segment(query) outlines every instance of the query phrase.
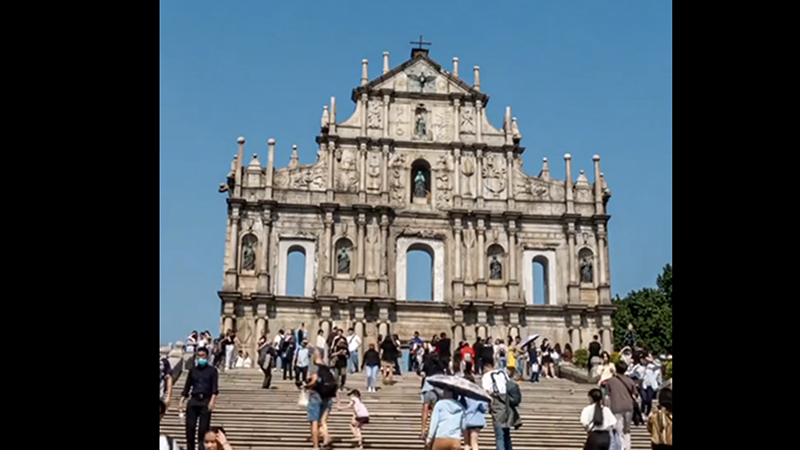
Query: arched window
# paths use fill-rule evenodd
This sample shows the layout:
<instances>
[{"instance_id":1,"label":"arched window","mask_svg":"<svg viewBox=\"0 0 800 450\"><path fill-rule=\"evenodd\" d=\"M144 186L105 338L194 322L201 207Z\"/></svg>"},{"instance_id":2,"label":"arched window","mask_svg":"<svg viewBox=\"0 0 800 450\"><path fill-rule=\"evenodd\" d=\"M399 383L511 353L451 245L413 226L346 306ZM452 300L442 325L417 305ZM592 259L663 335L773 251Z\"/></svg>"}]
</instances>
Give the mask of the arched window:
<instances>
[{"instance_id":1,"label":"arched window","mask_svg":"<svg viewBox=\"0 0 800 450\"><path fill-rule=\"evenodd\" d=\"M338 239L335 245L334 263L334 272L337 277L349 277L353 274L354 259L353 244L348 238L344 237Z\"/></svg>"},{"instance_id":2,"label":"arched window","mask_svg":"<svg viewBox=\"0 0 800 450\"><path fill-rule=\"evenodd\" d=\"M430 164L423 159L418 159L412 163L410 174L411 179L409 184L410 188L410 199L412 203L430 204L431 198L431 171Z\"/></svg>"},{"instance_id":3,"label":"arched window","mask_svg":"<svg viewBox=\"0 0 800 450\"><path fill-rule=\"evenodd\" d=\"M407 251L407 267L406 278L407 293L406 295L408 300L415 300L432 301L434 297L433 286L433 265L434 253L432 249L426 245L422 244L412 244Z\"/></svg>"},{"instance_id":4,"label":"arched window","mask_svg":"<svg viewBox=\"0 0 800 450\"><path fill-rule=\"evenodd\" d=\"M289 248L287 256L286 285L286 296L305 297L306 253L304 248L300 246L293 246Z\"/></svg>"},{"instance_id":5,"label":"arched window","mask_svg":"<svg viewBox=\"0 0 800 450\"><path fill-rule=\"evenodd\" d=\"M486 266L488 269L489 279L495 281L501 281L505 279L506 264L505 257L505 252L502 246L498 244L492 244L487 250L487 261Z\"/></svg>"},{"instance_id":6,"label":"arched window","mask_svg":"<svg viewBox=\"0 0 800 450\"><path fill-rule=\"evenodd\" d=\"M580 281L582 285L593 285L595 277L594 274L594 253L588 248L582 248L578 254Z\"/></svg>"},{"instance_id":7,"label":"arched window","mask_svg":"<svg viewBox=\"0 0 800 450\"><path fill-rule=\"evenodd\" d=\"M242 239L240 258L240 272L250 272L256 270L256 265L258 244L258 240L255 235L248 233Z\"/></svg>"},{"instance_id":8,"label":"arched window","mask_svg":"<svg viewBox=\"0 0 800 450\"><path fill-rule=\"evenodd\" d=\"M533 304L540 305L550 304L549 297L549 263L546 257L542 256L536 256L533 260Z\"/></svg>"}]
</instances>

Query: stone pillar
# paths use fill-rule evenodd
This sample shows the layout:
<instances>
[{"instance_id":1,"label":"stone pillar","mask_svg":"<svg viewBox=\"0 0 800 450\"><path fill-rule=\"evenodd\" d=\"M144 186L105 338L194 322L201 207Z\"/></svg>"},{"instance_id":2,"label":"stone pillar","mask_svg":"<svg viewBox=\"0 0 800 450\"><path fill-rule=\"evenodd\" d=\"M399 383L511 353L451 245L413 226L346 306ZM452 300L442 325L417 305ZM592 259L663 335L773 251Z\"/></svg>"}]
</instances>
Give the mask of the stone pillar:
<instances>
[{"instance_id":1,"label":"stone pillar","mask_svg":"<svg viewBox=\"0 0 800 450\"><path fill-rule=\"evenodd\" d=\"M601 337L601 341L603 348L603 350L613 354L613 342L610 328L605 327L600 330Z\"/></svg>"},{"instance_id":2,"label":"stone pillar","mask_svg":"<svg viewBox=\"0 0 800 450\"><path fill-rule=\"evenodd\" d=\"M379 309L378 326L378 334L383 337L385 337L390 334L391 330L389 320L389 310L387 306L380 305Z\"/></svg>"},{"instance_id":3,"label":"stone pillar","mask_svg":"<svg viewBox=\"0 0 800 450\"><path fill-rule=\"evenodd\" d=\"M517 282L517 260L516 237L517 233L515 220L509 220L508 225L508 252L509 256L508 267L508 280L512 282Z\"/></svg>"},{"instance_id":4,"label":"stone pillar","mask_svg":"<svg viewBox=\"0 0 800 450\"><path fill-rule=\"evenodd\" d=\"M566 170L566 190L565 194L567 214L574 214L573 186L573 182L571 166L571 155L567 153L564 155Z\"/></svg>"},{"instance_id":5,"label":"stone pillar","mask_svg":"<svg viewBox=\"0 0 800 450\"><path fill-rule=\"evenodd\" d=\"M477 324L476 328L477 336L484 339L487 337L488 331L487 326L488 322L487 315L487 311L482 308L477 311Z\"/></svg>"},{"instance_id":6,"label":"stone pillar","mask_svg":"<svg viewBox=\"0 0 800 450\"><path fill-rule=\"evenodd\" d=\"M381 189L381 193L387 193L389 189L388 179L389 163L389 156L390 148L388 144L383 144L382 149L382 162L381 166L382 170Z\"/></svg>"},{"instance_id":7,"label":"stone pillar","mask_svg":"<svg viewBox=\"0 0 800 450\"><path fill-rule=\"evenodd\" d=\"M389 137L389 111L390 95L383 95L382 119L383 137Z\"/></svg>"},{"instance_id":8,"label":"stone pillar","mask_svg":"<svg viewBox=\"0 0 800 450\"><path fill-rule=\"evenodd\" d=\"M272 193L274 170L274 162L275 140L271 138L268 141L269 152L268 153L268 163L266 171L266 179L265 200L272 200Z\"/></svg>"},{"instance_id":9,"label":"stone pillar","mask_svg":"<svg viewBox=\"0 0 800 450\"><path fill-rule=\"evenodd\" d=\"M389 296L388 279L388 269L387 264L389 255L388 248L388 234L389 220L388 216L385 212L381 214L380 231L379 252L378 252L380 261L379 290L379 294L382 296Z\"/></svg>"},{"instance_id":10,"label":"stone pillar","mask_svg":"<svg viewBox=\"0 0 800 450\"><path fill-rule=\"evenodd\" d=\"M506 150L507 174L507 186L506 190L507 194L507 204L508 208L513 210L515 208L514 187L514 154L513 150Z\"/></svg>"},{"instance_id":11,"label":"stone pillar","mask_svg":"<svg viewBox=\"0 0 800 450\"><path fill-rule=\"evenodd\" d=\"M461 101L458 97L453 100L454 124L454 134L452 138L452 142L460 142L460 105ZM456 181L458 176L456 174Z\"/></svg>"},{"instance_id":12,"label":"stone pillar","mask_svg":"<svg viewBox=\"0 0 800 450\"><path fill-rule=\"evenodd\" d=\"M607 234L604 225L601 223L597 225L597 247L598 275L599 287L608 286L607 255L608 250L607 239Z\"/></svg>"},{"instance_id":13,"label":"stone pillar","mask_svg":"<svg viewBox=\"0 0 800 450\"><path fill-rule=\"evenodd\" d=\"M270 262L269 258L271 253L270 248L271 224L271 210L265 209L262 213L262 226L260 239L262 246L262 250L259 267L258 284L258 291L266 293L271 292L270 283Z\"/></svg>"},{"instance_id":14,"label":"stone pillar","mask_svg":"<svg viewBox=\"0 0 800 450\"><path fill-rule=\"evenodd\" d=\"M368 111L368 93L363 93L361 97L361 115L360 119L361 127L361 131L360 136L367 136Z\"/></svg>"},{"instance_id":15,"label":"stone pillar","mask_svg":"<svg viewBox=\"0 0 800 450\"><path fill-rule=\"evenodd\" d=\"M454 159L454 172L453 176L454 184L454 205L457 209L461 207L461 161L461 149L457 147L453 149ZM456 116L456 130L460 120L458 116ZM458 132L455 134L458 135Z\"/></svg>"},{"instance_id":16,"label":"stone pillar","mask_svg":"<svg viewBox=\"0 0 800 450\"><path fill-rule=\"evenodd\" d=\"M600 155L593 155L594 167L594 188L595 194L595 214L600 215L605 214L604 209L602 198L602 179L600 175Z\"/></svg>"},{"instance_id":17,"label":"stone pillar","mask_svg":"<svg viewBox=\"0 0 800 450\"><path fill-rule=\"evenodd\" d=\"M328 153L328 163L327 190L332 193L329 195L327 201L333 201L332 192L335 187L334 179L335 175L335 170L336 160L335 151L336 145L333 140L329 140L327 145Z\"/></svg>"},{"instance_id":18,"label":"stone pillar","mask_svg":"<svg viewBox=\"0 0 800 450\"><path fill-rule=\"evenodd\" d=\"M476 142L482 143L482 124L483 106L481 100L475 100L476 123ZM477 172L480 173L480 171Z\"/></svg>"},{"instance_id":19,"label":"stone pillar","mask_svg":"<svg viewBox=\"0 0 800 450\"><path fill-rule=\"evenodd\" d=\"M483 218L478 218L477 223L477 235L478 277L478 281L485 281L485 265L486 261L485 240L485 222Z\"/></svg>"},{"instance_id":20,"label":"stone pillar","mask_svg":"<svg viewBox=\"0 0 800 450\"><path fill-rule=\"evenodd\" d=\"M365 321L365 314L363 305L357 303L354 308L353 321L352 327L354 330L354 334L360 337L362 343L358 350L359 364L363 361L363 356L367 343L364 323Z\"/></svg>"},{"instance_id":21,"label":"stone pillar","mask_svg":"<svg viewBox=\"0 0 800 450\"><path fill-rule=\"evenodd\" d=\"M476 182L476 189L475 196L477 203L477 208L482 209L484 205L484 194L482 173L483 161L483 150L479 149L476 152L476 170L475 174ZM478 129L480 129L480 125L478 125ZM478 123L480 124L480 119Z\"/></svg>"},{"instance_id":22,"label":"stone pillar","mask_svg":"<svg viewBox=\"0 0 800 450\"><path fill-rule=\"evenodd\" d=\"M329 294L333 292L333 283L331 279L334 273L333 262L335 260L332 239L333 229L333 213L329 211L326 211L324 222L325 231L323 245L324 247L321 252L323 256L318 263L321 266L322 278L325 282L325 286L323 290L324 294Z\"/></svg>"},{"instance_id":23,"label":"stone pillar","mask_svg":"<svg viewBox=\"0 0 800 450\"><path fill-rule=\"evenodd\" d=\"M229 237L230 247L229 259L227 262L227 268L225 276L223 290L228 291L235 291L237 287L237 279L238 272L237 270L239 253L239 241L238 237L239 233L239 228L240 214L238 205L234 205L232 208L231 214L230 239Z\"/></svg>"},{"instance_id":24,"label":"stone pillar","mask_svg":"<svg viewBox=\"0 0 800 450\"><path fill-rule=\"evenodd\" d=\"M365 268L365 262L366 254L365 249L366 245L365 238L365 233L366 217L364 213L359 213L357 220L357 265L356 288L356 292L363 295L366 291Z\"/></svg>"},{"instance_id":25,"label":"stone pillar","mask_svg":"<svg viewBox=\"0 0 800 450\"><path fill-rule=\"evenodd\" d=\"M453 231L454 235L454 248L455 270L454 277L457 281L462 279L462 259L461 255L462 247L462 227L461 218L454 218L454 227Z\"/></svg>"},{"instance_id":26,"label":"stone pillar","mask_svg":"<svg viewBox=\"0 0 800 450\"><path fill-rule=\"evenodd\" d=\"M570 341L573 352L578 349L579 349L581 345L580 328L574 327L569 328L570 336Z\"/></svg>"},{"instance_id":27,"label":"stone pillar","mask_svg":"<svg viewBox=\"0 0 800 450\"><path fill-rule=\"evenodd\" d=\"M570 221L567 225L568 254L568 274L569 278L568 289L568 303L578 303L580 300L579 287L576 266L576 247L575 243L576 237L575 223Z\"/></svg>"},{"instance_id":28,"label":"stone pillar","mask_svg":"<svg viewBox=\"0 0 800 450\"><path fill-rule=\"evenodd\" d=\"M223 333L227 333L227 331L233 329L233 317L229 315L226 315L223 320Z\"/></svg>"},{"instance_id":29,"label":"stone pillar","mask_svg":"<svg viewBox=\"0 0 800 450\"><path fill-rule=\"evenodd\" d=\"M358 163L358 168L360 176L359 179L359 196L361 197L361 193L366 191L366 167L367 145L364 141L359 144ZM362 201L361 198L359 200Z\"/></svg>"}]
</instances>

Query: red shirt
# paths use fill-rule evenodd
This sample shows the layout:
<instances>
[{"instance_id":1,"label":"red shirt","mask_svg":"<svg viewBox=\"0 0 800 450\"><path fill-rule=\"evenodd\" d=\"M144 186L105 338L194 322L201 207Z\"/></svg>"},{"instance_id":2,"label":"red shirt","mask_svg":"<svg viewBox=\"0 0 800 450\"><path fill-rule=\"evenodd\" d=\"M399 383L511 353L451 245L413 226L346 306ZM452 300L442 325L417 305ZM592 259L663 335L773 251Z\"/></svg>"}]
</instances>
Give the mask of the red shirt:
<instances>
[{"instance_id":1,"label":"red shirt","mask_svg":"<svg viewBox=\"0 0 800 450\"><path fill-rule=\"evenodd\" d=\"M470 354L473 361L475 360L475 353L473 349L470 345L465 345L461 350L461 354L462 360L465 360L465 356L466 354Z\"/></svg>"}]
</instances>

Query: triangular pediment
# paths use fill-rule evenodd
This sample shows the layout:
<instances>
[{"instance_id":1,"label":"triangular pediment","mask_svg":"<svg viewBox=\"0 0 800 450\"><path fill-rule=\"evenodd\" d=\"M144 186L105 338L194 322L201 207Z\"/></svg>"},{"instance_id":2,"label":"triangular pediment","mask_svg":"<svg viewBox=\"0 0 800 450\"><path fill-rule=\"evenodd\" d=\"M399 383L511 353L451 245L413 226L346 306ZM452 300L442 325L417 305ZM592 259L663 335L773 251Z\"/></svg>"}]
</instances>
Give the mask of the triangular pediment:
<instances>
[{"instance_id":1,"label":"triangular pediment","mask_svg":"<svg viewBox=\"0 0 800 450\"><path fill-rule=\"evenodd\" d=\"M371 93L381 91L390 90L400 93L447 95L453 94L478 98L482 99L484 103L488 102L488 95L476 90L468 83L444 69L435 61L424 54L417 55L379 77L374 79L367 84L353 90L353 100L357 99L359 95L365 92Z\"/></svg>"}]
</instances>

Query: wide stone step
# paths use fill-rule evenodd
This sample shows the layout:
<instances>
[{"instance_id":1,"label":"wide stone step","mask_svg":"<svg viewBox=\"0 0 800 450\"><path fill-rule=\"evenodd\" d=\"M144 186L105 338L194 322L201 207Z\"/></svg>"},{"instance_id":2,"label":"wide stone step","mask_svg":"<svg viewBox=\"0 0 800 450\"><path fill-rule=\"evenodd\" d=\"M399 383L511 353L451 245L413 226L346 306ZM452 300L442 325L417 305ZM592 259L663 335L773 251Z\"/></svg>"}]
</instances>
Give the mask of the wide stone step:
<instances>
[{"instance_id":1,"label":"wide stone step","mask_svg":"<svg viewBox=\"0 0 800 450\"><path fill-rule=\"evenodd\" d=\"M278 371L273 372L273 389L261 389L262 373L256 369L241 369L222 373L220 377L220 393L212 419L212 424L224 426L235 449L307 449L311 447L305 409L296 405L299 391L291 380L283 380ZM579 411L587 405L587 392L592 386L580 385L564 379L551 379L535 384L520 382L523 398L520 410L523 426L512 432L515 450L580 449L584 445L585 433L578 420ZM420 429L420 379L414 374L396 378L397 383L393 385L380 385L377 393L366 393L364 375L360 373L348 376L347 387L358 387L362 392L362 398L371 415L371 423L364 428L365 448L392 450L423 449L423 442L417 439ZM334 408L328 421L336 448L353 448L349 427L352 411ZM162 420L161 431L175 437L180 444L184 444L184 426L180 421L175 406ZM632 429L632 443L635 450L650 448L649 437L644 426ZM487 415L488 427L482 431L478 442L482 448L494 448L494 437L490 419ZM174 405L183 386L183 376L175 386ZM347 407L347 397L341 395L341 408Z\"/></svg>"}]
</instances>

